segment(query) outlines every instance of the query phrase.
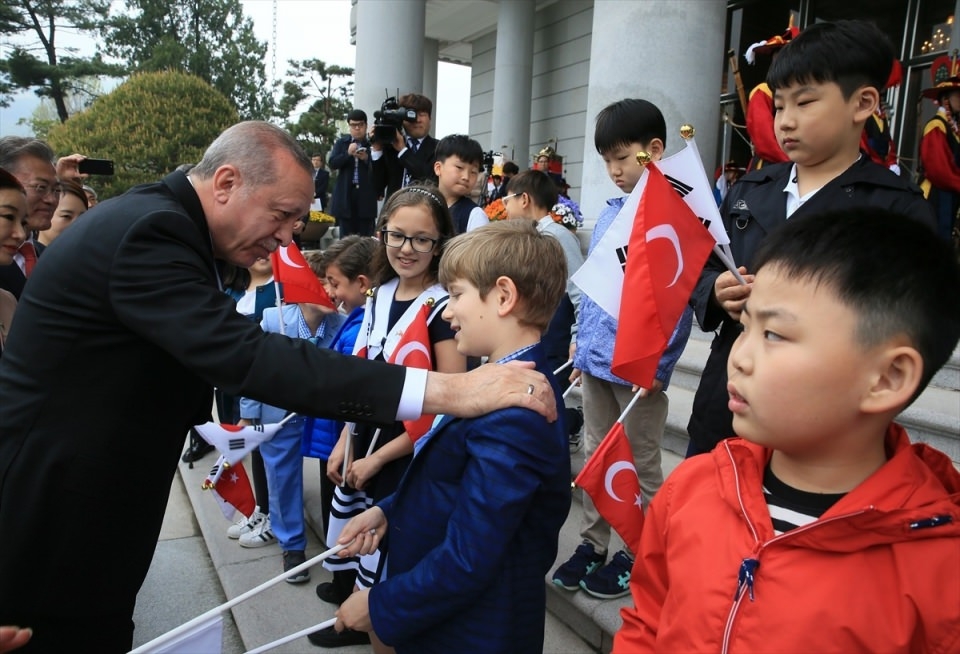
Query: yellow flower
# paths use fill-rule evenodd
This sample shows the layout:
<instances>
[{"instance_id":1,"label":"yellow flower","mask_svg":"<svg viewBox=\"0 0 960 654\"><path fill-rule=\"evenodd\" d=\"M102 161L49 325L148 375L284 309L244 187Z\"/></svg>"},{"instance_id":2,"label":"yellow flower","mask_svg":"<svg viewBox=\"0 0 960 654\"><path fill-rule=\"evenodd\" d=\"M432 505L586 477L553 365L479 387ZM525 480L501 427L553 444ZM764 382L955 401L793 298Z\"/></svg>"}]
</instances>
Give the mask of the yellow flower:
<instances>
[{"instance_id":1,"label":"yellow flower","mask_svg":"<svg viewBox=\"0 0 960 654\"><path fill-rule=\"evenodd\" d=\"M309 213L309 220L310 222L334 224L336 219L332 216L321 211L311 210Z\"/></svg>"}]
</instances>

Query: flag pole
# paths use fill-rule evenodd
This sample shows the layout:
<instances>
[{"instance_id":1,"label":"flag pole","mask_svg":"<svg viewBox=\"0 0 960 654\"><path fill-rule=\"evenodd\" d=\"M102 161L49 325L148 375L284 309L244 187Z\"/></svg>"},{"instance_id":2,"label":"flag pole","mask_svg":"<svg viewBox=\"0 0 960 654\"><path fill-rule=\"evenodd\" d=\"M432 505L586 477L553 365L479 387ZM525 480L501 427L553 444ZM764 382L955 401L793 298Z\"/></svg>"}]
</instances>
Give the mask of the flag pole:
<instances>
[{"instance_id":1,"label":"flag pole","mask_svg":"<svg viewBox=\"0 0 960 654\"><path fill-rule=\"evenodd\" d=\"M713 249L714 253L718 256L727 268L741 285L747 285L747 283L740 273L729 253L721 245L716 244Z\"/></svg>"},{"instance_id":2,"label":"flag pole","mask_svg":"<svg viewBox=\"0 0 960 654\"><path fill-rule=\"evenodd\" d=\"M276 584L283 582L289 577L309 568L342 550L347 545L337 545L290 570L284 571L275 577L244 593L212 609L166 633L133 650L128 654L145 654L154 648L190 630L222 612Z\"/></svg>"},{"instance_id":3,"label":"flag pole","mask_svg":"<svg viewBox=\"0 0 960 654\"><path fill-rule=\"evenodd\" d=\"M376 445L380 435L382 429L377 428L372 438L369 446L365 456L368 457L371 455Z\"/></svg>"},{"instance_id":4,"label":"flag pole","mask_svg":"<svg viewBox=\"0 0 960 654\"><path fill-rule=\"evenodd\" d=\"M297 413L293 412L286 416L280 421L276 424L279 426L282 426L290 420L298 415Z\"/></svg>"},{"instance_id":5,"label":"flag pole","mask_svg":"<svg viewBox=\"0 0 960 654\"><path fill-rule=\"evenodd\" d=\"M349 428L347 434L347 440L345 444L344 457L342 466L341 479L343 480L343 484L346 485L346 478L348 463L352 452L355 423L346 423Z\"/></svg>"},{"instance_id":6,"label":"flag pole","mask_svg":"<svg viewBox=\"0 0 960 654\"><path fill-rule=\"evenodd\" d=\"M275 648L309 634L335 625L337 618L333 617L312 627L309 627L293 634L266 644L249 651L245 654L258 654Z\"/></svg>"},{"instance_id":7,"label":"flag pole","mask_svg":"<svg viewBox=\"0 0 960 654\"><path fill-rule=\"evenodd\" d=\"M554 375L557 375L564 370L572 365L573 361L572 358L555 370L553 372Z\"/></svg>"},{"instance_id":8,"label":"flag pole","mask_svg":"<svg viewBox=\"0 0 960 654\"><path fill-rule=\"evenodd\" d=\"M634 393L634 396L625 408L617 420L617 422L622 423L624 422L626 416L629 412L634 406L638 400L644 397L644 389L640 388L639 390Z\"/></svg>"},{"instance_id":9,"label":"flag pole","mask_svg":"<svg viewBox=\"0 0 960 654\"><path fill-rule=\"evenodd\" d=\"M278 320L280 333L285 333L285 328L282 310L282 298L280 285L275 276L274 277L274 283L276 302L276 307L278 311Z\"/></svg>"}]
</instances>

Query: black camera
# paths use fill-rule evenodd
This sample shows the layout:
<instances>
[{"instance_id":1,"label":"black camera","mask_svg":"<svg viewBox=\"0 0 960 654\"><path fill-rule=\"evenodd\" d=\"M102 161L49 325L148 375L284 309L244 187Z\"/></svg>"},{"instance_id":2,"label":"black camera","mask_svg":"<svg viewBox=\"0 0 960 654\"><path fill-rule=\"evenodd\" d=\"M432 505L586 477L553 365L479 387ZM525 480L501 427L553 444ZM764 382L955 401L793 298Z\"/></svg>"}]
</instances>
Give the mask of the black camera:
<instances>
[{"instance_id":1,"label":"black camera","mask_svg":"<svg viewBox=\"0 0 960 654\"><path fill-rule=\"evenodd\" d=\"M492 172L496 157L502 156L502 153L489 150L483 154L482 166L482 170L489 174L491 172Z\"/></svg>"},{"instance_id":2,"label":"black camera","mask_svg":"<svg viewBox=\"0 0 960 654\"><path fill-rule=\"evenodd\" d=\"M413 122L417 121L417 112L413 109L402 107L397 101L395 97L388 97L382 104L380 110L374 112L375 123L374 121L373 141L381 143L392 143L398 130L402 130L404 121Z\"/></svg>"}]
</instances>

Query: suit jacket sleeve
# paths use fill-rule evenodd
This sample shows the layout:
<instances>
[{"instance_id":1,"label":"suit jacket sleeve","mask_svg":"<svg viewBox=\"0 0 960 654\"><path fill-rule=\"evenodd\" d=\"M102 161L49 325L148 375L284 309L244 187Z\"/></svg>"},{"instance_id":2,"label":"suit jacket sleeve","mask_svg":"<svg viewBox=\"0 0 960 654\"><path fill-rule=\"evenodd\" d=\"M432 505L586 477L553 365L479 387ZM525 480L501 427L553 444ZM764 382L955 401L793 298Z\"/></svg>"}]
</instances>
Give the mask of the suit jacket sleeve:
<instances>
[{"instance_id":1,"label":"suit jacket sleeve","mask_svg":"<svg viewBox=\"0 0 960 654\"><path fill-rule=\"evenodd\" d=\"M352 168L354 157L347 152L350 142L349 137L342 137L336 141L330 157L329 164L330 168L341 170L345 169L348 165Z\"/></svg>"},{"instance_id":2,"label":"suit jacket sleeve","mask_svg":"<svg viewBox=\"0 0 960 654\"><path fill-rule=\"evenodd\" d=\"M185 215L170 211L157 211L146 215L129 229L116 252L108 284L110 304L118 320L139 337L169 353L189 371L232 394L245 396L293 411L347 420L363 420L386 424L394 422L405 375L403 368L341 355L324 348L316 348L308 341L262 332L259 326L238 314L231 298L217 289L206 233Z\"/></svg>"}]
</instances>

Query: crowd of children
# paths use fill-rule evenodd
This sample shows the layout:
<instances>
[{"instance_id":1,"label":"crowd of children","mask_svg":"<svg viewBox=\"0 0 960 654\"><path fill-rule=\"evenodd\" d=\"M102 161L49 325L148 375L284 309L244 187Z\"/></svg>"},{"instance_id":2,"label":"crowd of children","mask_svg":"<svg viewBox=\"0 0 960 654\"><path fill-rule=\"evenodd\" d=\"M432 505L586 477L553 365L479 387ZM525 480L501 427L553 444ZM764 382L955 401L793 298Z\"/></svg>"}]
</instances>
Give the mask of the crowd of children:
<instances>
[{"instance_id":1,"label":"crowd of children","mask_svg":"<svg viewBox=\"0 0 960 654\"><path fill-rule=\"evenodd\" d=\"M960 475L948 457L925 445L913 444L894 418L921 393L960 339L960 268L949 246L936 236L934 214L918 187L860 153L864 125L876 116L894 52L886 37L866 21L819 23L787 38L767 74L777 143L787 161L766 163L727 188L721 211L738 275L714 255L706 264L660 360L654 383L642 390L611 372L618 321L569 281L584 259L576 238L550 216L558 189L542 171L515 174L500 197L510 220L491 222L469 198L484 156L477 141L456 134L439 141L434 169L440 184L413 184L386 198L374 238L351 236L331 245L312 265L341 311L300 304L263 312L262 327L364 357L444 372L464 371L469 361L525 361L552 379L560 419L553 423L526 409L507 409L469 420L439 415L385 426L297 417L260 448L268 478L271 527L283 550L285 571L304 561L301 454L320 459L326 544L347 546L324 564L334 577L316 588L321 600L340 605L336 625L308 637L321 648L371 642L376 652L541 652L546 599L545 574L560 588L604 599L633 595L613 644L613 652L741 651L946 652L960 649ZM611 552L611 527L585 494L577 550L551 572L570 502L569 422L580 418L564 411L563 389L581 384L585 456L591 457L626 407L641 395L623 421L647 514L639 548ZM662 112L646 99L622 99L597 114L593 141L617 193L598 214L587 255L593 252L644 173L635 156L642 149L656 162L666 151L668 130ZM693 403L688 458L664 481L660 458L671 375L690 334L694 316L701 330L717 332ZM956 133L953 108L960 84L953 70L935 86L944 114L928 132ZM285 411L243 401L241 419L277 422ZM552 376L570 358L572 370Z\"/></svg>"}]
</instances>

